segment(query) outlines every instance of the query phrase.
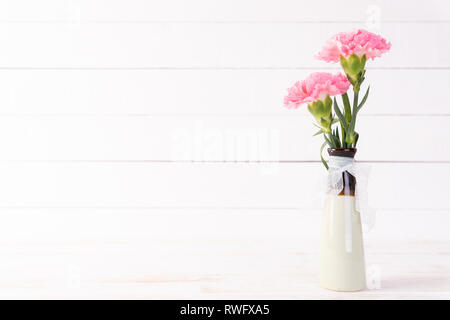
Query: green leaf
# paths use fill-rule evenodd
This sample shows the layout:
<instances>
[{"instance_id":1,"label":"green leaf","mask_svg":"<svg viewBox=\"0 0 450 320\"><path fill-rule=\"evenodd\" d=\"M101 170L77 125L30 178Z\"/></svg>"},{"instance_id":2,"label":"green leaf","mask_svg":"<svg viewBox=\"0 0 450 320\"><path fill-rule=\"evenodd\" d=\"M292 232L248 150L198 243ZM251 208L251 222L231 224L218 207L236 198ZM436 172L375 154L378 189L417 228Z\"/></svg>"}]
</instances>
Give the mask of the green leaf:
<instances>
[{"instance_id":1,"label":"green leaf","mask_svg":"<svg viewBox=\"0 0 450 320\"><path fill-rule=\"evenodd\" d=\"M347 122L345 118L341 112L339 108L335 97L334 100L334 110L337 116L338 117L341 124L344 128L345 131L349 130L348 129Z\"/></svg>"},{"instance_id":2,"label":"green leaf","mask_svg":"<svg viewBox=\"0 0 450 320\"><path fill-rule=\"evenodd\" d=\"M335 129L335 134L337 142L338 147L340 148L341 146L339 132L338 128Z\"/></svg>"},{"instance_id":3,"label":"green leaf","mask_svg":"<svg viewBox=\"0 0 450 320\"><path fill-rule=\"evenodd\" d=\"M370 89L370 86L369 86L362 100L358 106L357 111L359 111L362 107L366 101L367 100Z\"/></svg>"},{"instance_id":4,"label":"green leaf","mask_svg":"<svg viewBox=\"0 0 450 320\"><path fill-rule=\"evenodd\" d=\"M345 140L346 134L341 124L342 139L342 147L345 148L347 147L346 144Z\"/></svg>"},{"instance_id":5,"label":"green leaf","mask_svg":"<svg viewBox=\"0 0 450 320\"><path fill-rule=\"evenodd\" d=\"M333 147L333 143L329 140L327 136L324 134L324 138L330 147Z\"/></svg>"},{"instance_id":6,"label":"green leaf","mask_svg":"<svg viewBox=\"0 0 450 320\"><path fill-rule=\"evenodd\" d=\"M351 110L349 98L347 94L348 93L343 93L345 94L341 95L344 106L344 112L345 118L348 124L351 120Z\"/></svg>"},{"instance_id":7,"label":"green leaf","mask_svg":"<svg viewBox=\"0 0 450 320\"><path fill-rule=\"evenodd\" d=\"M321 128L320 130L316 132L313 136L316 136L321 134L322 132L323 134L323 130Z\"/></svg>"},{"instance_id":8,"label":"green leaf","mask_svg":"<svg viewBox=\"0 0 450 320\"><path fill-rule=\"evenodd\" d=\"M324 158L323 157L323 150L325 147L327 143L326 140L322 145L320 149L320 157L322 162L326 169L327 171L329 168Z\"/></svg>"},{"instance_id":9,"label":"green leaf","mask_svg":"<svg viewBox=\"0 0 450 320\"><path fill-rule=\"evenodd\" d=\"M355 147L356 147L359 137L359 135L356 131L355 134L354 148Z\"/></svg>"},{"instance_id":10,"label":"green leaf","mask_svg":"<svg viewBox=\"0 0 450 320\"><path fill-rule=\"evenodd\" d=\"M335 132L329 132L328 135L328 139L331 143L330 147L331 146L333 148L339 148L340 146L340 142L337 138L335 134Z\"/></svg>"}]
</instances>

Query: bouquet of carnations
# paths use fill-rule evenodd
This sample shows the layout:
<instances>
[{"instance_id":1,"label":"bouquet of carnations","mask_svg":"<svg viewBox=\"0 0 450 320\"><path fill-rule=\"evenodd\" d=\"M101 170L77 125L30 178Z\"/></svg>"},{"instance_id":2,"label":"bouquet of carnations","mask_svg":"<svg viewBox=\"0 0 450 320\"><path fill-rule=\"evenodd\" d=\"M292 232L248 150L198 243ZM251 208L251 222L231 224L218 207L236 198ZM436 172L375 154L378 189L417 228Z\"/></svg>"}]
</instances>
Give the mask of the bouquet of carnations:
<instances>
[{"instance_id":1,"label":"bouquet of carnations","mask_svg":"<svg viewBox=\"0 0 450 320\"><path fill-rule=\"evenodd\" d=\"M315 135L323 135L324 141L320 153L323 164L328 170L328 166L322 155L323 148L327 145L331 148L355 148L360 137L356 130L356 123L357 115L367 100L369 93L369 86L360 100L360 91L365 78L366 71L365 67L367 60L379 57L390 49L391 44L379 35L363 30L356 30L350 32L338 33L330 39L316 57L321 60L334 63L339 62L345 74L340 73L334 74L323 72L313 73L303 81L298 81L288 90L288 94L284 100L284 105L289 108L298 108L301 104L306 104L310 113L314 116L318 130ZM349 97L348 89L352 86L353 96ZM341 106L336 95L341 95Z\"/></svg>"}]
</instances>

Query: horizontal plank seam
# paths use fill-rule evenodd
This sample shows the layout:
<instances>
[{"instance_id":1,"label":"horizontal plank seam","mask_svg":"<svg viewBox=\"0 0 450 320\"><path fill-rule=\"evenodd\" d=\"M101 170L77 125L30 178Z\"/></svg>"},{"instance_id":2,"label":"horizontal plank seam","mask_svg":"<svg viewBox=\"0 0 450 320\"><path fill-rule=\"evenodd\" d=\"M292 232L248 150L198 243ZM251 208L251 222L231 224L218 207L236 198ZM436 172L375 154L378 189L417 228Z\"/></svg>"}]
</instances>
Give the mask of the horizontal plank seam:
<instances>
[{"instance_id":1,"label":"horizontal plank seam","mask_svg":"<svg viewBox=\"0 0 450 320\"><path fill-rule=\"evenodd\" d=\"M36 67L30 66L20 66L14 67L0 66L0 70L14 70L21 71L25 70L30 71L39 71L43 70L48 71L56 70L61 71L111 71L117 70L118 71L126 70L131 71L143 70L141 71L152 70L180 70L178 71L187 70L241 70L313 70L341 70L337 67L325 67L315 66L305 67L295 66L273 67L235 67L229 66L219 67L215 66L207 67L194 66L178 67L165 66L153 67L144 66L130 67L70 67L62 66L64 67L41 66ZM369 70L450 70L450 66L402 66L398 67L373 67L367 69Z\"/></svg>"},{"instance_id":2,"label":"horizontal plank seam","mask_svg":"<svg viewBox=\"0 0 450 320\"><path fill-rule=\"evenodd\" d=\"M0 209L17 210L40 209L52 209L56 210L65 209L88 210L136 210L140 211L151 210L227 210L243 210L256 211L258 210L269 211L273 210L291 211L305 210L317 212L323 209L320 207L267 207L245 206L82 206L84 205L76 206L65 206L61 205L55 206L50 205L32 206L23 205L9 206L0 206ZM376 211L393 211L398 212L402 211L415 212L420 212L424 211L433 212L450 211L450 208L385 208L377 207Z\"/></svg>"},{"instance_id":3,"label":"horizontal plank seam","mask_svg":"<svg viewBox=\"0 0 450 320\"><path fill-rule=\"evenodd\" d=\"M268 113L260 112L258 113L0 113L0 117L138 117L136 118L143 117L171 117L175 118L180 117L290 117L306 117L310 118L310 114L304 113L297 113L295 112L282 114L278 113ZM450 113L404 113L381 113L377 114L365 113L358 116L363 117L449 117Z\"/></svg>"},{"instance_id":4,"label":"horizontal plank seam","mask_svg":"<svg viewBox=\"0 0 450 320\"><path fill-rule=\"evenodd\" d=\"M307 163L322 164L321 160L243 160L238 160L234 161L224 160L188 160L146 159L116 159L118 160L110 159L56 159L32 160L18 159L16 160L0 160L0 163L10 164L31 163L57 163L66 164L89 163L133 164L134 163L148 163L150 164L155 163L178 164L225 164L277 164L300 163ZM376 164L374 163L389 164L450 164L450 160L357 160L357 162L361 163Z\"/></svg>"},{"instance_id":5,"label":"horizontal plank seam","mask_svg":"<svg viewBox=\"0 0 450 320\"><path fill-rule=\"evenodd\" d=\"M4 19L0 20L0 23L7 24L71 24L338 24L367 23L367 20L132 20L120 19L116 20L86 19L75 19ZM445 24L450 23L450 20L442 20L438 19L434 20L423 20L419 19L403 20L385 20L381 19L379 23L394 24Z\"/></svg>"}]
</instances>

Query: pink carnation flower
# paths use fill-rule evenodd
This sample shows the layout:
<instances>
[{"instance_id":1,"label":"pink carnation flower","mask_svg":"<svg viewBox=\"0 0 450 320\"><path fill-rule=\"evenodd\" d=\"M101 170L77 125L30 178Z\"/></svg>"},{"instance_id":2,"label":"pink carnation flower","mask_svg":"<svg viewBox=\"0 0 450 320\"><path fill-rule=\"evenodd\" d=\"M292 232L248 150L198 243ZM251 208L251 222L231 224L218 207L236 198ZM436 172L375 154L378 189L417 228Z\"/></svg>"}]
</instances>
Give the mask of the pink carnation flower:
<instances>
[{"instance_id":1,"label":"pink carnation flower","mask_svg":"<svg viewBox=\"0 0 450 320\"><path fill-rule=\"evenodd\" d=\"M320 60L323 60L327 62L340 62L340 56L348 57L355 54L361 57L365 54L367 59L373 59L380 56L391 48L391 44L382 37L373 33L360 29L352 31L335 34L331 39L329 39L323 48L316 57Z\"/></svg>"},{"instance_id":2,"label":"pink carnation flower","mask_svg":"<svg viewBox=\"0 0 450 320\"><path fill-rule=\"evenodd\" d=\"M334 75L330 73L322 72L317 72L309 75L305 80L296 82L292 87L288 89L288 94L284 99L284 105L288 108L298 108L301 104L308 103L306 104L319 100L323 100L328 96L332 96L345 93L349 89L350 83L345 75L338 73Z\"/></svg>"}]
</instances>

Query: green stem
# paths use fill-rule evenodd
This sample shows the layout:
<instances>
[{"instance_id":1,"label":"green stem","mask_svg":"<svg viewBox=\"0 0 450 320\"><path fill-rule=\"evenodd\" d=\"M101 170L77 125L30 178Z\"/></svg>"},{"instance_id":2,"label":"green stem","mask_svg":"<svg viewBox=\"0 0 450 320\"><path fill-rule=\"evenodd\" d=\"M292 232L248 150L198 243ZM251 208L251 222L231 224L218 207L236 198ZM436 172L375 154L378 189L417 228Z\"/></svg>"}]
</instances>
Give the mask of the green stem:
<instances>
[{"instance_id":1,"label":"green stem","mask_svg":"<svg viewBox=\"0 0 450 320\"><path fill-rule=\"evenodd\" d=\"M359 90L355 92L354 93L354 97L352 115L353 116L352 118L351 131L352 137L354 136L356 121L357 114L358 110L359 96ZM354 141L351 146L352 148L354 144Z\"/></svg>"},{"instance_id":2,"label":"green stem","mask_svg":"<svg viewBox=\"0 0 450 320\"><path fill-rule=\"evenodd\" d=\"M358 105L359 91L355 91L357 92L354 92L353 110L354 113Z\"/></svg>"},{"instance_id":3,"label":"green stem","mask_svg":"<svg viewBox=\"0 0 450 320\"><path fill-rule=\"evenodd\" d=\"M355 92L354 95L353 110L354 118L352 122L352 135L354 132L356 122L356 118L358 110L359 98L359 91Z\"/></svg>"},{"instance_id":4,"label":"green stem","mask_svg":"<svg viewBox=\"0 0 450 320\"><path fill-rule=\"evenodd\" d=\"M348 131L346 137L347 147L353 147L355 141L354 130L355 128L356 118L358 110L358 91L354 91L354 96L352 110L352 115L350 124L348 126Z\"/></svg>"}]
</instances>

